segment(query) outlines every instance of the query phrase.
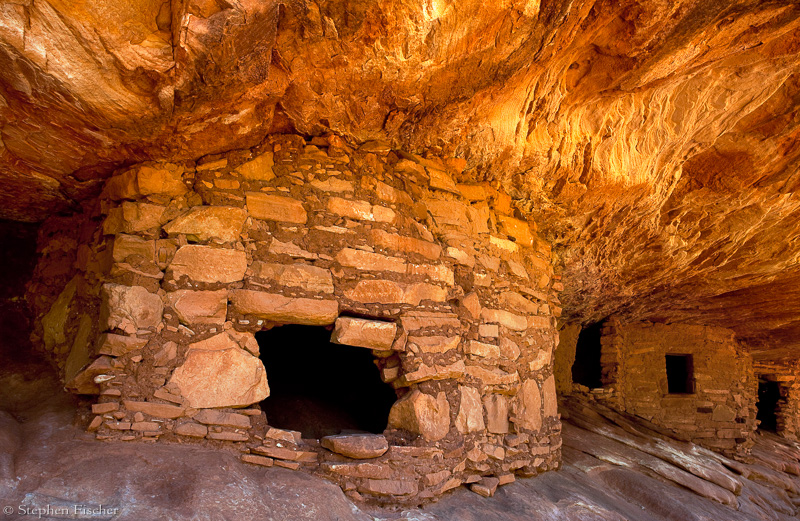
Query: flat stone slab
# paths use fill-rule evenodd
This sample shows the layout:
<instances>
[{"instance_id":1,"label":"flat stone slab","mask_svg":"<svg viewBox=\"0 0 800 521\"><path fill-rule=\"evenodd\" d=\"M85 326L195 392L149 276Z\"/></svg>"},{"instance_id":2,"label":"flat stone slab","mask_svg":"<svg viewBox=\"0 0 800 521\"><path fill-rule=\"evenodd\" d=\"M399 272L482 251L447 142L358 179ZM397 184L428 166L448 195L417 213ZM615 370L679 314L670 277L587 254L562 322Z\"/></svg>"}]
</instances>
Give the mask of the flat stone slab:
<instances>
[{"instance_id":1,"label":"flat stone slab","mask_svg":"<svg viewBox=\"0 0 800 521\"><path fill-rule=\"evenodd\" d=\"M309 325L327 325L333 323L338 315L338 302L334 300L323 300L304 298L293 298L271 293L249 290L237 289L231 291L229 295L234 308L237 312L247 315L251 315L268 320L272 322Z\"/></svg>"},{"instance_id":2,"label":"flat stone slab","mask_svg":"<svg viewBox=\"0 0 800 521\"><path fill-rule=\"evenodd\" d=\"M347 434L341 435L326 436L321 439L321 445L325 448L339 454L355 459L369 459L381 456L387 452L388 448L388 443L385 437L379 434Z\"/></svg>"},{"instance_id":3,"label":"flat stone slab","mask_svg":"<svg viewBox=\"0 0 800 521\"><path fill-rule=\"evenodd\" d=\"M396 335L397 327L396 323L347 317L340 317L336 319L334 330L331 337L331 342L341 344L368 348L378 350L391 350Z\"/></svg>"}]
</instances>

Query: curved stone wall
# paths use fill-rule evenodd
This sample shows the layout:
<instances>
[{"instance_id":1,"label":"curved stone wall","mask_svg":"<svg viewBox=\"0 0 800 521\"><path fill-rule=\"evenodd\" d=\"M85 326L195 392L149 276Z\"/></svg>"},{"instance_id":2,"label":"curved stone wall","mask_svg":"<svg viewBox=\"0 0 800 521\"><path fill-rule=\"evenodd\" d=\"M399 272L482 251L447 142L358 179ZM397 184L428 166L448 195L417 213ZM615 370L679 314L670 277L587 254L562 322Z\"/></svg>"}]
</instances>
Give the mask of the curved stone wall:
<instances>
[{"instance_id":1,"label":"curved stone wall","mask_svg":"<svg viewBox=\"0 0 800 521\"><path fill-rule=\"evenodd\" d=\"M413 156L374 142L352 151L334 138L309 144L297 136L270 137L261 147L207 158L196 164L140 164L118 173L107 182L98 203L66 221L85 229L66 255L43 256L31 286L41 294L34 306L40 319L35 337L58 366L67 387L77 393L98 395L87 427L103 440L175 440L236 445L247 463L313 470L336 481L352 496L413 503L466 483L485 496L520 473L528 475L558 467L560 436L552 358L560 283L552 272L549 246L536 234L535 225L516 218L508 196L484 184L457 185L458 162ZM260 359L255 332L286 324L329 326L334 342L372 349L383 380L395 387L398 396L384 434L304 440L295 432L272 428L257 404L269 395L269 378ZM42 235L40 249L46 252L54 238Z\"/></svg>"}]
</instances>

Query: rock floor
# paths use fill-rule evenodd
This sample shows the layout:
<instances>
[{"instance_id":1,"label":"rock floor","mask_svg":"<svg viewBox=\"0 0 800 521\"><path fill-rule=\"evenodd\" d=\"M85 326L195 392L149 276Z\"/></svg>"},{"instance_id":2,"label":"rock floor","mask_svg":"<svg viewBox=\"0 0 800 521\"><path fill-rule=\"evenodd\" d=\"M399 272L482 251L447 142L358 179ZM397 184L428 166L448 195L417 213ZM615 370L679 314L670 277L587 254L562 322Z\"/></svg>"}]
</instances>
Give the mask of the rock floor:
<instances>
[{"instance_id":1,"label":"rock floor","mask_svg":"<svg viewBox=\"0 0 800 521\"><path fill-rule=\"evenodd\" d=\"M60 389L47 367L30 358L7 359L0 355L0 508L11 508L1 519L217 520L419 521L566 520L789 520L800 516L800 447L769 434L759 435L751 461L742 464L670 437L645 422L612 411L586 397L571 397L564 400L561 411L564 418L563 469L502 486L492 498L483 498L461 487L436 502L417 509L392 511L352 503L335 484L297 471L249 466L238 461L236 452L202 447L193 444L99 443L75 424L76 401Z\"/></svg>"}]
</instances>

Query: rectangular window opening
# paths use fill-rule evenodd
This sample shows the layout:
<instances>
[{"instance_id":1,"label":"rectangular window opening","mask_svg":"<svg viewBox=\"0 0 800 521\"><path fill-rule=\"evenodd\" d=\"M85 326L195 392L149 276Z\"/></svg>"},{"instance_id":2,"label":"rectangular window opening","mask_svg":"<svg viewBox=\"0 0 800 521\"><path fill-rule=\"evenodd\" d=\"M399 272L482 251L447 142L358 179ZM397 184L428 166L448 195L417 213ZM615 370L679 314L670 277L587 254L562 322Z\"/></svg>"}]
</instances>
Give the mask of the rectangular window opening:
<instances>
[{"instance_id":1,"label":"rectangular window opening","mask_svg":"<svg viewBox=\"0 0 800 521\"><path fill-rule=\"evenodd\" d=\"M684 355L666 354L666 366L668 389L668 394L693 394L695 390L694 376L693 355Z\"/></svg>"}]
</instances>

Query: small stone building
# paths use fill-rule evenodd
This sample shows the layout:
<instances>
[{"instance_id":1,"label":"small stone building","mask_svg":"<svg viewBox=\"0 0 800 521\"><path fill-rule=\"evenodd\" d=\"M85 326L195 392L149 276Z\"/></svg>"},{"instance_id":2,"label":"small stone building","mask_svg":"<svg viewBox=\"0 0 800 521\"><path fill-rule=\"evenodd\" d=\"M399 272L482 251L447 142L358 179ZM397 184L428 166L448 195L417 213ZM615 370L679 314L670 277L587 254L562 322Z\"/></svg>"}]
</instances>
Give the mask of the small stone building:
<instances>
[{"instance_id":1,"label":"small stone building","mask_svg":"<svg viewBox=\"0 0 800 521\"><path fill-rule=\"evenodd\" d=\"M723 328L681 324L643 323L625 323L612 319L603 323L599 334L597 380L602 389L595 392L616 408L641 417L680 434L697 444L731 455L747 453L753 443L756 415L756 384L752 359L736 340L732 331ZM575 357L576 365L581 359L581 344L571 327L562 340L572 339L571 344L563 344L564 353L558 353L557 358ZM564 363L558 363L560 387L565 387L564 381L572 376L565 374Z\"/></svg>"},{"instance_id":2,"label":"small stone building","mask_svg":"<svg viewBox=\"0 0 800 521\"><path fill-rule=\"evenodd\" d=\"M262 146L189 162L139 164L121 171L108 180L99 199L72 216L54 218L43 224L39 245L41 259L29 288L29 299L40 320L33 338L52 359L70 391L95 397L87 427L101 440L153 440L221 444L239 448L246 463L307 469L335 480L352 496L413 503L466 483L487 496L517 473L529 475L558 467L561 441L552 362L560 285L552 271L549 246L513 210L509 196L484 184L456 184L460 163L409 155L372 142L355 151L334 139L308 143L296 135L269 138ZM264 347L256 336L286 325L328 329L329 350L366 349L394 398L382 434L347 434L320 439L303 438L300 432L275 427L258 405L270 397L270 375L263 363L268 350L301 350L302 341ZM340 381L359 377L355 370L335 376ZM299 357L294 364L311 366L319 360Z\"/></svg>"},{"instance_id":3,"label":"small stone building","mask_svg":"<svg viewBox=\"0 0 800 521\"><path fill-rule=\"evenodd\" d=\"M797 440L800 433L800 360L792 358L773 359L755 358L754 363L754 369L758 382L758 390L757 417L760 422L759 428L774 432L788 439Z\"/></svg>"}]
</instances>

